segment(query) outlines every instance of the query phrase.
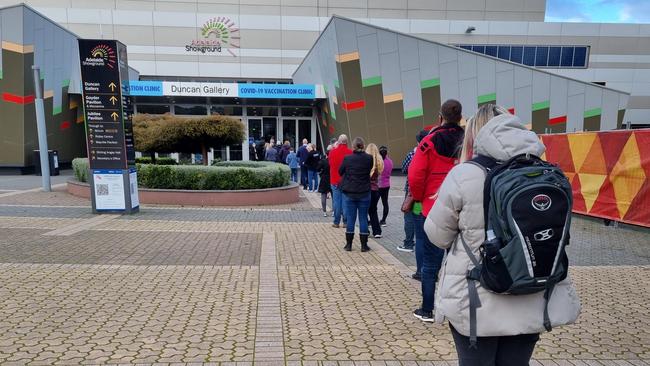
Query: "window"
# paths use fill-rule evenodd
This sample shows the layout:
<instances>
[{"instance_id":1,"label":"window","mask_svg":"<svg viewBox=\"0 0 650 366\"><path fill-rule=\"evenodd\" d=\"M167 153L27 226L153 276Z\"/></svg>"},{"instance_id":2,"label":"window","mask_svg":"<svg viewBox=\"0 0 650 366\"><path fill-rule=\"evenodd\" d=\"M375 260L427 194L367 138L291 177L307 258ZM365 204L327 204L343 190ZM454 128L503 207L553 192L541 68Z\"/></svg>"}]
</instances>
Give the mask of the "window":
<instances>
[{"instance_id":1,"label":"window","mask_svg":"<svg viewBox=\"0 0 650 366\"><path fill-rule=\"evenodd\" d=\"M283 107L282 110L282 116L289 116L294 117L292 116L303 117L311 117L313 113L313 112L312 108L298 107Z\"/></svg>"},{"instance_id":2,"label":"window","mask_svg":"<svg viewBox=\"0 0 650 366\"><path fill-rule=\"evenodd\" d=\"M561 65L559 66L565 67L569 67L573 66L573 58L574 48L572 47L563 47L562 51L561 60Z\"/></svg>"},{"instance_id":3,"label":"window","mask_svg":"<svg viewBox=\"0 0 650 366\"><path fill-rule=\"evenodd\" d=\"M230 116L241 116L242 114L242 110L243 110L241 106L218 106L212 105L210 108L210 114L216 114Z\"/></svg>"},{"instance_id":4,"label":"window","mask_svg":"<svg viewBox=\"0 0 650 366\"><path fill-rule=\"evenodd\" d=\"M510 58L510 51L511 47L509 46L499 46L498 49L498 57L505 60L509 60Z\"/></svg>"},{"instance_id":5,"label":"window","mask_svg":"<svg viewBox=\"0 0 650 366\"><path fill-rule=\"evenodd\" d=\"M546 67L548 63L548 47L537 47L536 51L535 66L540 67Z\"/></svg>"},{"instance_id":6,"label":"window","mask_svg":"<svg viewBox=\"0 0 650 366\"><path fill-rule=\"evenodd\" d=\"M574 51L573 66L576 67L586 67L587 61L586 63L587 55L587 47L575 47Z\"/></svg>"},{"instance_id":7,"label":"window","mask_svg":"<svg viewBox=\"0 0 650 366\"><path fill-rule=\"evenodd\" d=\"M205 105L175 105L175 106L174 110L176 115L207 115L207 109Z\"/></svg>"},{"instance_id":8,"label":"window","mask_svg":"<svg viewBox=\"0 0 650 366\"><path fill-rule=\"evenodd\" d=\"M170 106L168 105L155 105L139 104L135 107L137 108L137 113L142 114L158 114L156 115L170 113Z\"/></svg>"},{"instance_id":9,"label":"window","mask_svg":"<svg viewBox=\"0 0 650 366\"><path fill-rule=\"evenodd\" d=\"M549 51L548 64L549 67L556 67L560 65L561 47L550 47Z\"/></svg>"},{"instance_id":10,"label":"window","mask_svg":"<svg viewBox=\"0 0 650 366\"><path fill-rule=\"evenodd\" d=\"M589 46L557 46L535 45L468 45L457 45L457 47L514 62L541 68L588 68Z\"/></svg>"},{"instance_id":11,"label":"window","mask_svg":"<svg viewBox=\"0 0 650 366\"><path fill-rule=\"evenodd\" d=\"M523 53L523 47L519 46L514 46L512 47L511 48L511 56L510 61L518 63L522 63Z\"/></svg>"},{"instance_id":12,"label":"window","mask_svg":"<svg viewBox=\"0 0 650 366\"><path fill-rule=\"evenodd\" d=\"M524 47L523 64L530 66L534 66L535 64L535 56L536 48L534 47Z\"/></svg>"},{"instance_id":13,"label":"window","mask_svg":"<svg viewBox=\"0 0 650 366\"><path fill-rule=\"evenodd\" d=\"M251 106L253 107L247 107L247 115L250 116L277 116L278 114L278 109L279 108L275 107Z\"/></svg>"},{"instance_id":14,"label":"window","mask_svg":"<svg viewBox=\"0 0 650 366\"><path fill-rule=\"evenodd\" d=\"M483 53L484 55L485 51L485 46L475 45L471 47L474 52Z\"/></svg>"}]
</instances>

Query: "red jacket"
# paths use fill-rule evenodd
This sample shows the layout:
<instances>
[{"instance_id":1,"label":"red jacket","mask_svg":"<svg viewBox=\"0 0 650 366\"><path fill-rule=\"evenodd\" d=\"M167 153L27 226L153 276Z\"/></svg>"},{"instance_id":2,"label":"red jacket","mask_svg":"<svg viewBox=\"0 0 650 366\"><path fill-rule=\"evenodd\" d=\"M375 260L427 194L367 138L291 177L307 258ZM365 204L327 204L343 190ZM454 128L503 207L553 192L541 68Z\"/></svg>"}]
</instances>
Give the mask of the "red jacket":
<instances>
[{"instance_id":1,"label":"red jacket","mask_svg":"<svg viewBox=\"0 0 650 366\"><path fill-rule=\"evenodd\" d=\"M412 161L408 169L408 175L409 191L415 201L422 203L422 215L427 216L437 197L437 193L448 172L458 163L458 156L464 133L460 126L452 124L446 124L437 128L420 142Z\"/></svg>"},{"instance_id":2,"label":"red jacket","mask_svg":"<svg viewBox=\"0 0 650 366\"><path fill-rule=\"evenodd\" d=\"M342 176L339 175L339 168L341 165L345 156L352 154L352 150L345 145L342 144L331 150L328 157L330 165L330 184L338 186Z\"/></svg>"}]
</instances>

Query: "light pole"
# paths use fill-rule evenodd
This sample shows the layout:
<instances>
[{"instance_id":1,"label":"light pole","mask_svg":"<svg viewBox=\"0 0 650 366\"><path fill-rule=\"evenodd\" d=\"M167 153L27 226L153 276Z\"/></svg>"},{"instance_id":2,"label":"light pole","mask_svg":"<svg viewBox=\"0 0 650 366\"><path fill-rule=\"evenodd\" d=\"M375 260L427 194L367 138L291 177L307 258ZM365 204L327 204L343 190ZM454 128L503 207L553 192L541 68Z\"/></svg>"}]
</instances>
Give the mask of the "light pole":
<instances>
[{"instance_id":1,"label":"light pole","mask_svg":"<svg viewBox=\"0 0 650 366\"><path fill-rule=\"evenodd\" d=\"M37 127L39 148L42 180L42 188L46 193L51 191L50 173L49 154L44 110L44 106L42 97L42 93L40 85L40 68L34 65L32 67L33 71L35 92L35 106Z\"/></svg>"}]
</instances>

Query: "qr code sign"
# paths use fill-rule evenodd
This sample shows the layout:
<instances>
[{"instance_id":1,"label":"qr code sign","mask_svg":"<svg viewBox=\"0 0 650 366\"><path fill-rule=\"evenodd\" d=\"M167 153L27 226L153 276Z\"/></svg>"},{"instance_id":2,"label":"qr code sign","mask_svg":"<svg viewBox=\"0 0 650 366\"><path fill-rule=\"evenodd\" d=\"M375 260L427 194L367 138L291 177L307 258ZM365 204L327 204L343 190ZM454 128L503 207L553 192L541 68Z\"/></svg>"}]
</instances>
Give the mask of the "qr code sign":
<instances>
[{"instance_id":1,"label":"qr code sign","mask_svg":"<svg viewBox=\"0 0 650 366\"><path fill-rule=\"evenodd\" d=\"M97 196L108 196L109 194L109 185L107 184L96 184L96 192Z\"/></svg>"}]
</instances>

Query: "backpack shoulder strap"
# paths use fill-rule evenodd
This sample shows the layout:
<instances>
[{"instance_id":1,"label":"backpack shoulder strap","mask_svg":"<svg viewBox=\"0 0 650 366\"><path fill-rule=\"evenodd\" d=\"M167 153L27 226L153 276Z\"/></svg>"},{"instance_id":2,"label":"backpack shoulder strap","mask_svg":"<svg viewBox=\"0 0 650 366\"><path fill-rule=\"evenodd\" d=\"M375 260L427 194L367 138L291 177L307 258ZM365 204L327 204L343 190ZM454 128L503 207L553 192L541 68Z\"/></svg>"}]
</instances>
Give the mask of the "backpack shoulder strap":
<instances>
[{"instance_id":1,"label":"backpack shoulder strap","mask_svg":"<svg viewBox=\"0 0 650 366\"><path fill-rule=\"evenodd\" d=\"M474 254L469 246L464 239L461 232L459 234L460 240L470 260L474 266L472 269L467 271L466 278L468 286L469 304L470 339L470 348L476 349L477 345L477 308L482 306L476 286L476 282L480 281L481 264Z\"/></svg>"},{"instance_id":2,"label":"backpack shoulder strap","mask_svg":"<svg viewBox=\"0 0 650 366\"><path fill-rule=\"evenodd\" d=\"M499 167L497 160L493 158L483 155L479 155L466 163L469 163L475 165L481 168L484 172L486 176L484 184L483 206L484 210L484 215L485 231L487 234L488 226L488 219L489 207L491 196L491 179L493 175L491 174L495 169Z\"/></svg>"}]
</instances>

